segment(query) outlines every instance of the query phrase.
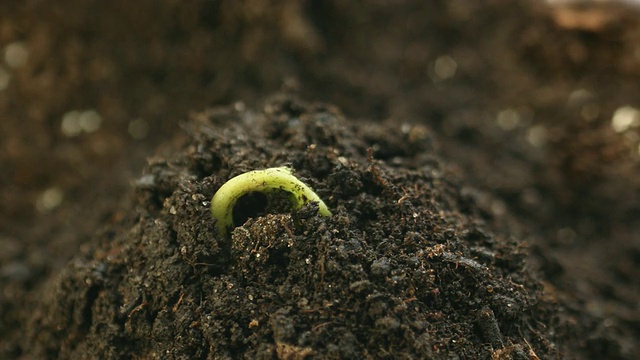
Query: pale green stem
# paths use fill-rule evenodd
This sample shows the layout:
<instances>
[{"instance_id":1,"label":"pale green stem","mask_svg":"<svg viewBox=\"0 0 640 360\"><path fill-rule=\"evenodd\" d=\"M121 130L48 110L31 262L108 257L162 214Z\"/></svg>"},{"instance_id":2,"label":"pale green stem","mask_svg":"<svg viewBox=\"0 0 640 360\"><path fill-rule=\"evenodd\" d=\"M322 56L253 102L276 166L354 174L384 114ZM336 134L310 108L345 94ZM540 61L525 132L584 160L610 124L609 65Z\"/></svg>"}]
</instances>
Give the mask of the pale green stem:
<instances>
[{"instance_id":1,"label":"pale green stem","mask_svg":"<svg viewBox=\"0 0 640 360\"><path fill-rule=\"evenodd\" d=\"M319 206L318 213L323 216L330 216L332 215L326 205L317 195L313 190L294 176L289 168L285 167L280 167L261 170L255 170L237 176L224 183L213 197L211 203L211 213L213 217L217 219L217 225L220 236L226 236L229 230L233 225L233 209L238 199L251 192L258 192L267 193L274 190L281 190L290 193L293 206L297 209L310 202L317 202Z\"/></svg>"}]
</instances>

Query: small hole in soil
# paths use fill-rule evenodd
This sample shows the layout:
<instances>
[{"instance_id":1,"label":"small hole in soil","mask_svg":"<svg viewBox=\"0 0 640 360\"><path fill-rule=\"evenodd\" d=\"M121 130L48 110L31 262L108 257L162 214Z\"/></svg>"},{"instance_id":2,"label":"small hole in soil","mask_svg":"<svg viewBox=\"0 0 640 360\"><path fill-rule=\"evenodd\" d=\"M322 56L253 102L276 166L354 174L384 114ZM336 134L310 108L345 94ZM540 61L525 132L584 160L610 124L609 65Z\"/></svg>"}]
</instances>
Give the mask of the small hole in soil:
<instances>
[{"instance_id":1,"label":"small hole in soil","mask_svg":"<svg viewBox=\"0 0 640 360\"><path fill-rule=\"evenodd\" d=\"M281 269L286 269L289 263L288 252L286 248L280 248L278 249L270 249L269 254L269 259L268 264L274 265Z\"/></svg>"},{"instance_id":2,"label":"small hole in soil","mask_svg":"<svg viewBox=\"0 0 640 360\"><path fill-rule=\"evenodd\" d=\"M239 198L236 203L233 209L233 227L242 226L249 218L256 218L264 215L268 213L292 213L293 207L290 198L291 194L285 191L277 190L267 194L260 192L251 192Z\"/></svg>"}]
</instances>

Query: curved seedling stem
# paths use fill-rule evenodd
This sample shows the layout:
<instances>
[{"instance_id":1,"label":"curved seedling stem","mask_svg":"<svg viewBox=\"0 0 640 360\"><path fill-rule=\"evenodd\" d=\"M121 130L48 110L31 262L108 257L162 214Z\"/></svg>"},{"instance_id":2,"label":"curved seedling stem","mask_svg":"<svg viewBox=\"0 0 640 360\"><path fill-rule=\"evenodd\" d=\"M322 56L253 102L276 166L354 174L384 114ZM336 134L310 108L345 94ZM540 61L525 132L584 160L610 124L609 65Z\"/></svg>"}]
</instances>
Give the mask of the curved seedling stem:
<instances>
[{"instance_id":1,"label":"curved seedling stem","mask_svg":"<svg viewBox=\"0 0 640 360\"><path fill-rule=\"evenodd\" d=\"M293 206L297 209L310 202L317 202L319 206L318 213L323 216L330 216L332 215L326 205L317 195L313 190L294 176L289 168L285 167L280 167L261 170L255 170L237 176L224 183L213 197L211 203L211 213L213 217L217 219L217 223L218 231L221 236L226 236L233 225L233 209L238 199L251 192L261 192L266 194L274 190L282 190L291 194L290 198Z\"/></svg>"}]
</instances>

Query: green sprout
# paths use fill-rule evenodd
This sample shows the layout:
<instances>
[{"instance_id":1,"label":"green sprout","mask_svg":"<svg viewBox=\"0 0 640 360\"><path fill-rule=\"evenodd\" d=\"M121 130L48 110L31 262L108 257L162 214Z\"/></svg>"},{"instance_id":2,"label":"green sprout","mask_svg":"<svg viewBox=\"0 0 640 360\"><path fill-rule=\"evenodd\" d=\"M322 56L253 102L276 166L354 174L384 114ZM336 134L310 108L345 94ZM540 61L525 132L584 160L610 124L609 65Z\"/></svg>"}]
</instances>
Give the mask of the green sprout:
<instances>
[{"instance_id":1,"label":"green sprout","mask_svg":"<svg viewBox=\"0 0 640 360\"><path fill-rule=\"evenodd\" d=\"M211 203L211 213L213 217L217 219L217 225L220 236L226 236L229 230L233 225L233 210L238 199L251 192L260 192L266 194L273 191L281 190L290 193L290 200L295 209L299 209L304 205L310 202L317 202L319 206L318 213L323 216L331 216L332 214L325 204L313 190L293 175L291 169L284 167L279 167L260 170L255 170L237 176L224 183L213 197Z\"/></svg>"}]
</instances>

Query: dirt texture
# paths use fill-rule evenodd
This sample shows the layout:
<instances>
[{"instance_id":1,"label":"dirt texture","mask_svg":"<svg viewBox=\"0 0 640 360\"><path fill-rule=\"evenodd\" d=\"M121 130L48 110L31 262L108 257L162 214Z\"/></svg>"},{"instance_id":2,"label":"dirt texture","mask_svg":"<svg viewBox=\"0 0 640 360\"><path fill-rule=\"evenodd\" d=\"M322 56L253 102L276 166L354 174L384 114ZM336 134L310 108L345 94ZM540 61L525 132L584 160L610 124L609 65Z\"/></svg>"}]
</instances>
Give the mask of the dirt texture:
<instances>
[{"instance_id":1,"label":"dirt texture","mask_svg":"<svg viewBox=\"0 0 640 360\"><path fill-rule=\"evenodd\" d=\"M640 25L636 8L616 2L547 6L540 2L496 0L476 1L150 1L58 1L52 5L33 0L0 3L0 185L0 359L323 359L327 358L442 359L640 359L640 99ZM250 170L287 165L326 202L334 215L322 218L315 203L294 210L282 196L252 194L237 202L231 236L220 235L209 210L212 195L230 178Z\"/></svg>"}]
</instances>

